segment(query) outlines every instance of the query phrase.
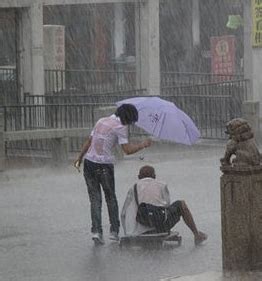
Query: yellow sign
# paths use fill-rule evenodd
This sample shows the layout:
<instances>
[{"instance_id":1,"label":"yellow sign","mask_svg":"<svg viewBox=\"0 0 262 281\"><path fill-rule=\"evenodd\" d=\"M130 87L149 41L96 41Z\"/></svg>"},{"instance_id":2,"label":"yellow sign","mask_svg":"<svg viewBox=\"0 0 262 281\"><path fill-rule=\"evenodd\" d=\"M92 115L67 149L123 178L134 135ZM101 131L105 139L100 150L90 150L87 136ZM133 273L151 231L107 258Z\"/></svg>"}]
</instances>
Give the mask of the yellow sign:
<instances>
[{"instance_id":1,"label":"yellow sign","mask_svg":"<svg viewBox=\"0 0 262 281\"><path fill-rule=\"evenodd\" d=\"M253 23L252 38L252 42L254 47L262 47L262 0L252 0L252 15Z\"/></svg>"}]
</instances>

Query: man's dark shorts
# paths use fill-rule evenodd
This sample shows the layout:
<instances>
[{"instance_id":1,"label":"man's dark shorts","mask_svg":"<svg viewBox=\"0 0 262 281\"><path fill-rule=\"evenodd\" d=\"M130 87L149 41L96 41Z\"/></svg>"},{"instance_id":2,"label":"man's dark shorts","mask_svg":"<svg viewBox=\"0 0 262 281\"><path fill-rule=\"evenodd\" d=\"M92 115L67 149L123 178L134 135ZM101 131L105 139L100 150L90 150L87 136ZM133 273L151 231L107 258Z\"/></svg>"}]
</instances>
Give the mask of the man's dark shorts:
<instances>
[{"instance_id":1,"label":"man's dark shorts","mask_svg":"<svg viewBox=\"0 0 262 281\"><path fill-rule=\"evenodd\" d=\"M182 201L178 200L171 204L167 209L167 219L165 223L165 226L166 230L170 230L172 228L179 222L180 218L182 215Z\"/></svg>"}]
</instances>

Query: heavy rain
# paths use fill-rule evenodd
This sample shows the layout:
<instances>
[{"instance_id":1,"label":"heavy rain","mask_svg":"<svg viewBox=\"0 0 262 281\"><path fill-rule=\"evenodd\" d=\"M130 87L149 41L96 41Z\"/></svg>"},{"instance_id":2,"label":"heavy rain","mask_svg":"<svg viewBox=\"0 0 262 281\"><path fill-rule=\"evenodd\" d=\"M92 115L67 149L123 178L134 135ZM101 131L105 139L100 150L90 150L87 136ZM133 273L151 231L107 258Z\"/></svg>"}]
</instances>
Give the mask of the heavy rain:
<instances>
[{"instance_id":1,"label":"heavy rain","mask_svg":"<svg viewBox=\"0 0 262 281\"><path fill-rule=\"evenodd\" d=\"M139 281L201 280L206 281L255 281L262 279L262 229L261 225L262 173L259 150L261 146L261 118L262 12L262 2L255 0L10 0L1 0L0 5L0 245L0 280L21 281L118 281L122 280ZM194 223L188 221L183 208L179 212L180 220L165 233L156 230L141 234L126 234L122 224L124 205L135 183L141 183L140 170L143 166L155 168L156 180L167 185L171 202L183 200L192 214ZM102 191L101 226L96 212L100 212L92 189L101 178L90 176L95 170L93 164L101 170L106 179ZM107 147L101 152L101 133L97 120L118 120L120 125L114 129L114 137L106 136ZM133 104L138 115L120 113L121 102L126 99ZM147 97L157 105L149 112L136 102L138 97ZM115 183L110 182L104 166L113 171ZM155 102L157 97L170 106L165 109ZM112 196L116 195L118 210L112 208ZM117 145L112 152L108 148L113 141ZM165 223L170 211L165 205ZM179 238L179 242L167 239L173 235ZM146 116L150 117L150 125L146 124ZM206 238L198 238L200 231Z\"/></svg>"}]
</instances>

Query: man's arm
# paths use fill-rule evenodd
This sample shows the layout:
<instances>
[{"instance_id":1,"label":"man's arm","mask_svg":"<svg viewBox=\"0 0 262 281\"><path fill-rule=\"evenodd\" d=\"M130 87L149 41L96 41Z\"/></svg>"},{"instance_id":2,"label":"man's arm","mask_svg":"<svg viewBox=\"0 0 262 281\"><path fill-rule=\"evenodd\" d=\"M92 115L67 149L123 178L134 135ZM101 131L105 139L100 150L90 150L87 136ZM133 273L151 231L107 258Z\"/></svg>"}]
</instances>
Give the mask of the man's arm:
<instances>
[{"instance_id":1,"label":"man's arm","mask_svg":"<svg viewBox=\"0 0 262 281\"><path fill-rule=\"evenodd\" d=\"M151 146L152 142L151 139L147 139L139 143L135 144L131 143L123 144L121 145L122 149L124 152L124 153L128 155L133 154L147 147Z\"/></svg>"},{"instance_id":2,"label":"man's arm","mask_svg":"<svg viewBox=\"0 0 262 281\"><path fill-rule=\"evenodd\" d=\"M133 197L133 189L131 188L128 192L121 212L121 222L124 232L125 236L126 234L126 212L128 208L132 201Z\"/></svg>"}]
</instances>

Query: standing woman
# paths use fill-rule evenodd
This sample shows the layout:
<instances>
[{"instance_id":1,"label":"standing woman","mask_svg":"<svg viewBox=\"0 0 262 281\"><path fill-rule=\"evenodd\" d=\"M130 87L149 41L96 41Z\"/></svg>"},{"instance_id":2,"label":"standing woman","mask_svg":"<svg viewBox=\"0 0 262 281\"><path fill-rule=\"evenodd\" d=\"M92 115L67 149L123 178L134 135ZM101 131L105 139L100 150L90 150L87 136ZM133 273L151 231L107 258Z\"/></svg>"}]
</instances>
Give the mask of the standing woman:
<instances>
[{"instance_id":1,"label":"standing woman","mask_svg":"<svg viewBox=\"0 0 262 281\"><path fill-rule=\"evenodd\" d=\"M90 136L84 144L78 158L74 163L75 167L79 168L84 157L84 176L87 186L90 201L92 226L91 231L93 235L92 238L96 244L104 244L101 213L102 209L102 196L101 187L102 187L107 205L110 224L110 234L109 239L114 240L119 240L119 231L120 225L118 204L115 192L114 165L115 159L113 153L113 149L116 145L120 145L125 154L129 155L137 152L151 145L151 141L150 139L134 144L128 142L128 125L135 123L138 119L138 113L136 107L130 104L124 104L119 107L113 115L99 119L92 131Z\"/></svg>"}]
</instances>

